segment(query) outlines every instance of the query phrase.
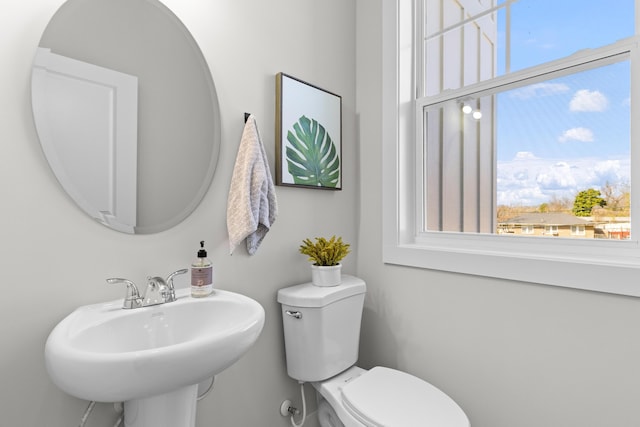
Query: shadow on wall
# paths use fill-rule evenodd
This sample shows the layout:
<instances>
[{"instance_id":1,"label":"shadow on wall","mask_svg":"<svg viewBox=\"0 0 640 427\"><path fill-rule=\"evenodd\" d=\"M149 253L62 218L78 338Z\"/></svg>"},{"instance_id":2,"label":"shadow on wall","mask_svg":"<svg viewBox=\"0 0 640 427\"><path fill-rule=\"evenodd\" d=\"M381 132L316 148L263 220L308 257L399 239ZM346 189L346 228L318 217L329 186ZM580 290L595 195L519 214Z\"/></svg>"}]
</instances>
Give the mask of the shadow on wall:
<instances>
[{"instance_id":1,"label":"shadow on wall","mask_svg":"<svg viewBox=\"0 0 640 427\"><path fill-rule=\"evenodd\" d=\"M370 369L376 366L383 366L393 368L398 368L397 340L395 335L388 325L386 319L373 309L365 305L363 313L358 366L366 369ZM376 355L376 359L372 360L372 355Z\"/></svg>"}]
</instances>

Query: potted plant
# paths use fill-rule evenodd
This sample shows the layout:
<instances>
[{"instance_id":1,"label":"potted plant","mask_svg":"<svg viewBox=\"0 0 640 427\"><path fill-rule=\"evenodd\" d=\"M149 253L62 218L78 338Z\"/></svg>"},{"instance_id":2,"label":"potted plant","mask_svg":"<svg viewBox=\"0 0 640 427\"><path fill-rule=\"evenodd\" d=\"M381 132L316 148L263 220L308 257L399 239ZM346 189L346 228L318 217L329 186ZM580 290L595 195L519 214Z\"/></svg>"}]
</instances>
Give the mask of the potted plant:
<instances>
[{"instance_id":1,"label":"potted plant","mask_svg":"<svg viewBox=\"0 0 640 427\"><path fill-rule=\"evenodd\" d=\"M312 262L312 284L318 286L335 286L341 284L341 266L340 261L346 257L350 252L350 244L343 242L341 237L334 236L329 239L322 237L316 237L314 242L307 238L303 242L299 249L300 253L308 256L308 260Z\"/></svg>"}]
</instances>

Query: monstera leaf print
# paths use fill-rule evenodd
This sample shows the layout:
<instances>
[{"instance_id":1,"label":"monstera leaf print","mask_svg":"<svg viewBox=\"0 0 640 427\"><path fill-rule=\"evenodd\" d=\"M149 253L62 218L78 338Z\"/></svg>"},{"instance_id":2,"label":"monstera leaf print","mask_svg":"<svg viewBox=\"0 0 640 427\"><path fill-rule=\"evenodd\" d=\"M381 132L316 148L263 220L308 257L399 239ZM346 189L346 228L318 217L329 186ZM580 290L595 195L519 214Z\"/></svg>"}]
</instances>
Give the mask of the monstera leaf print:
<instances>
[{"instance_id":1,"label":"monstera leaf print","mask_svg":"<svg viewBox=\"0 0 640 427\"><path fill-rule=\"evenodd\" d=\"M294 184L336 188L340 175L340 160L334 143L324 127L315 120L303 116L293 125L293 132L289 130L287 136L289 144L286 149L286 155L289 173L293 176Z\"/></svg>"}]
</instances>

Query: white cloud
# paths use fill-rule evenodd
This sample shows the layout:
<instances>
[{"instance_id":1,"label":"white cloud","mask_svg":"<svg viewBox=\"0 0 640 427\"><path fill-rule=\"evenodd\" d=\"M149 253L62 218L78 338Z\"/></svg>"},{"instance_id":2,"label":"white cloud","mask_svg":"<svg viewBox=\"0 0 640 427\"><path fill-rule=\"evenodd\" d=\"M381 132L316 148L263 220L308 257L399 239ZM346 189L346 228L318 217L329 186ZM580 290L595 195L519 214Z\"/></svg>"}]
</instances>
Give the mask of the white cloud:
<instances>
[{"instance_id":1,"label":"white cloud","mask_svg":"<svg viewBox=\"0 0 640 427\"><path fill-rule=\"evenodd\" d=\"M503 191L498 191L497 198L497 205L511 205L534 206L540 205L544 201L549 201L548 197L544 194L536 187L529 187L531 188L511 189Z\"/></svg>"},{"instance_id":2,"label":"white cloud","mask_svg":"<svg viewBox=\"0 0 640 427\"><path fill-rule=\"evenodd\" d=\"M570 102L570 111L577 112L602 112L608 108L609 102L606 96L602 93L596 90L594 91L590 91L586 89L582 89L577 91Z\"/></svg>"},{"instance_id":3,"label":"white cloud","mask_svg":"<svg viewBox=\"0 0 640 427\"><path fill-rule=\"evenodd\" d=\"M565 131L558 139L561 142L575 141L584 142L594 142L594 134L590 129L581 127L576 127L578 128L573 128Z\"/></svg>"},{"instance_id":4,"label":"white cloud","mask_svg":"<svg viewBox=\"0 0 640 427\"><path fill-rule=\"evenodd\" d=\"M561 190L575 188L577 187L577 182L570 165L565 162L558 162L541 171L536 177L536 182L542 190Z\"/></svg>"},{"instance_id":5,"label":"white cloud","mask_svg":"<svg viewBox=\"0 0 640 427\"><path fill-rule=\"evenodd\" d=\"M622 169L620 160L606 160L599 162L595 165L593 170L597 180L603 182L615 182L620 179Z\"/></svg>"},{"instance_id":6,"label":"white cloud","mask_svg":"<svg viewBox=\"0 0 640 427\"><path fill-rule=\"evenodd\" d=\"M537 158L532 152L526 151L522 151L515 154L514 160L526 160L537 159Z\"/></svg>"},{"instance_id":7,"label":"white cloud","mask_svg":"<svg viewBox=\"0 0 640 427\"><path fill-rule=\"evenodd\" d=\"M552 197L565 198L573 198L578 192L587 188L600 188L606 183L629 182L630 169L628 158L612 159L605 159L589 158L558 160L537 158L531 153L532 157L526 158L521 155L510 161L498 161L497 194L498 204L535 206L550 201Z\"/></svg>"},{"instance_id":8,"label":"white cloud","mask_svg":"<svg viewBox=\"0 0 640 427\"><path fill-rule=\"evenodd\" d=\"M533 98L553 95L569 91L569 87L565 84L557 83L538 83L536 84L530 85L514 91L510 94L510 98L511 97L523 100Z\"/></svg>"}]
</instances>

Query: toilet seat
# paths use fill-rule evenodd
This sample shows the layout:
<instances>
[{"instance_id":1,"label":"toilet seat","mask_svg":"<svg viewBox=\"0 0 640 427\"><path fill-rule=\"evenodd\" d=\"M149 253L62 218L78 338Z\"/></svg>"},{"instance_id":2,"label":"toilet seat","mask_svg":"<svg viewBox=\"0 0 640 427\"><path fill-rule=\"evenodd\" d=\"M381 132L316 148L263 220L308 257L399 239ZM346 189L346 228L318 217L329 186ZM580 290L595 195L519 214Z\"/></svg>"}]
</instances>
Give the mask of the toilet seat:
<instances>
[{"instance_id":1,"label":"toilet seat","mask_svg":"<svg viewBox=\"0 0 640 427\"><path fill-rule=\"evenodd\" d=\"M342 387L341 395L343 405L352 416L367 427L469 427L469 422L463 411L450 397L434 386L412 375L392 369L381 367L375 367L359 376Z\"/></svg>"}]
</instances>

